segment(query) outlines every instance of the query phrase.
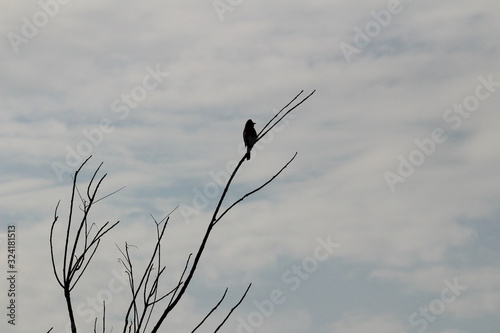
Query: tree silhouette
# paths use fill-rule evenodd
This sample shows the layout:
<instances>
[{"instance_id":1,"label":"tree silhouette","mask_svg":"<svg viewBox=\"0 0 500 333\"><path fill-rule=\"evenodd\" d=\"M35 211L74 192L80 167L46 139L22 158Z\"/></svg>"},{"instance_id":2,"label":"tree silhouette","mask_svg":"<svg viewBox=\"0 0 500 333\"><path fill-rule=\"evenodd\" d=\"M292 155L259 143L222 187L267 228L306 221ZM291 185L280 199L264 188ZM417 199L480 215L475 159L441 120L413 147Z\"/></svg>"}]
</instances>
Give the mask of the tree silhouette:
<instances>
[{"instance_id":1,"label":"tree silhouette","mask_svg":"<svg viewBox=\"0 0 500 333\"><path fill-rule=\"evenodd\" d=\"M131 298L124 316L123 333L158 332L165 320L182 299L196 272L212 230L230 210L247 197L262 189L274 180L297 157L297 152L275 174L260 186L248 192L223 210L222 205L237 173L246 158L246 154L243 155L227 181L196 253L189 254L182 272L175 287L161 296L158 290L165 268L162 263L161 248L163 239L172 211L160 221L153 219L156 225L156 238L155 245L145 269L137 275L129 251L130 245L126 242L124 248L117 247L122 256L120 260L128 276ZM58 265L54 249L54 230L59 219L58 212L60 201L56 205L49 238L53 271L56 279L63 291L72 333L78 333L78 328L74 314L71 296L74 288L81 279L98 248L103 237L120 223L118 221L112 224L106 222L100 227L88 221L89 213L96 203L115 193L119 190L98 199L96 198L99 188L106 176L106 173L96 181L98 174L103 163L96 169L87 186L83 196L78 189L78 177L80 172L90 158L90 155L74 173L65 237L62 262ZM291 107L303 92L299 93L272 118L259 132L256 143L261 139L287 115L311 96L315 90ZM247 295L251 285L250 283L239 300L229 311L214 332L218 331ZM214 312L225 299L228 289L227 287L218 302L191 332L195 332ZM106 307L104 302L101 330L106 333ZM76 213L77 207L83 213L77 223ZM97 333L97 317L94 323L94 332ZM79 198L80 204L76 205Z\"/></svg>"}]
</instances>

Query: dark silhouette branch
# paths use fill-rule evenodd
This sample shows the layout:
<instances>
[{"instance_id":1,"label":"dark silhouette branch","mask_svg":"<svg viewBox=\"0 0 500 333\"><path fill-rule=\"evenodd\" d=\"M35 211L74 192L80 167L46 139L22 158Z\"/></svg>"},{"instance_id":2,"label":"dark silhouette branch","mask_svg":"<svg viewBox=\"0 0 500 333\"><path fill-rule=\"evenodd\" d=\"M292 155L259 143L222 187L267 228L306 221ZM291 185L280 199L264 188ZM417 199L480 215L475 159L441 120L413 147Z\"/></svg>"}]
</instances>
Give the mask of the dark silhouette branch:
<instances>
[{"instance_id":1,"label":"dark silhouette branch","mask_svg":"<svg viewBox=\"0 0 500 333\"><path fill-rule=\"evenodd\" d=\"M158 320L151 333L156 333L167 316L178 303L183 296L189 285L193 277L205 248L206 244L214 226L229 209L233 208L236 203L231 206L222 215L218 217L219 210L220 210L232 182L235 176L243 163L246 159L246 155L244 155L236 166L229 178L218 202L210 222L196 254L192 265L184 283L180 288L178 292L165 309ZM258 137L257 141L264 137L267 133L279 123L283 118L309 98L315 91L315 90L307 96L280 117L262 134ZM239 202L248 196L258 191L275 179L291 162L295 158L296 153L289 162L274 176L270 180L260 187L250 192L238 201ZM289 103L281 110L278 114L293 102L302 92L301 92ZM268 124L278 116L276 114Z\"/></svg>"},{"instance_id":2,"label":"dark silhouette branch","mask_svg":"<svg viewBox=\"0 0 500 333\"><path fill-rule=\"evenodd\" d=\"M187 270L189 263L190 260L192 256L192 253L190 253L186 261L186 263L183 271L180 277L176 287L173 289L175 290L169 303L169 305L170 307L172 303L175 298L176 294L179 289L179 287L183 284L182 280Z\"/></svg>"},{"instance_id":3,"label":"dark silhouette branch","mask_svg":"<svg viewBox=\"0 0 500 333\"><path fill-rule=\"evenodd\" d=\"M237 164L226 183L203 237L196 252L190 254L186 260L185 266L174 288L164 295L159 296L160 279L165 271L165 267L161 263L161 246L169 220L171 212L158 222L153 218L156 225L156 243L146 267L137 280L129 250L133 246L126 243L123 250L117 246L123 257L119 259L123 266L128 277L131 294L131 299L124 318L123 333L145 333L156 305L170 297L150 333L157 333L166 318L182 299L194 276L214 227L229 211L246 198L262 189L278 177L296 157L296 152L291 159L277 172L262 185L247 193L226 208L222 209L229 189L247 156L245 154ZM67 227L66 225L62 269L58 271L55 257L54 242L54 231L58 218L59 201L56 206L50 232L50 244L52 267L57 281L63 290L71 325L71 333L78 333L71 298L71 292L83 276L99 247L102 237L117 225L119 221L110 225L108 221L100 227L88 221L89 214L96 203L120 191L123 187L98 199L97 193L107 174L101 177L97 176L103 164L99 165L93 173L85 191L80 192L78 188L78 175L91 156L89 156L74 173ZM259 133L256 142L264 137L292 111L314 94L315 90L304 98L293 105L303 92L299 92L294 98L269 120ZM214 332L218 332L236 308L240 305L250 289L250 283L240 299L231 309ZM216 310L225 299L228 288L217 303L193 330L194 333ZM75 211L75 198L77 194L81 202L80 209L82 213L82 219L74 227ZM105 303L104 308L102 330L105 333ZM94 332L97 333L97 317L94 323Z\"/></svg>"},{"instance_id":4,"label":"dark silhouette branch","mask_svg":"<svg viewBox=\"0 0 500 333\"><path fill-rule=\"evenodd\" d=\"M111 196L124 189L125 188L127 187L125 186L123 186L117 190L114 191L102 197L101 198L94 201L94 204L100 201L105 199L110 196Z\"/></svg>"},{"instance_id":5,"label":"dark silhouette branch","mask_svg":"<svg viewBox=\"0 0 500 333\"><path fill-rule=\"evenodd\" d=\"M92 185L102 164L102 162L94 173L87 187L86 192L88 200L83 199L78 189L78 175L83 167L91 157L90 155L74 173L68 220L64 242L64 252L62 266L62 274L58 272L55 258L54 241L54 230L58 217L57 212L60 202L58 202L55 209L54 218L51 228L49 241L50 245L51 258L54 274L59 285L62 287L70 321L72 333L77 333L77 328L71 298L71 292L76 285L80 280L94 256L99 246L102 237L117 225L119 221L111 225L107 222L100 228L96 227L95 236L89 237L95 224L93 224L89 229L87 217L95 202L95 197L106 175L100 178L92 191ZM72 237L72 227L74 216L75 198L77 192L83 206L83 215L75 234Z\"/></svg>"},{"instance_id":6,"label":"dark silhouette branch","mask_svg":"<svg viewBox=\"0 0 500 333\"><path fill-rule=\"evenodd\" d=\"M246 296L252 284L250 283L245 292L236 305L234 306L233 307L226 316L224 320L221 323L216 329L214 332L215 333L219 331L219 330L224 324L233 312L242 302Z\"/></svg>"},{"instance_id":7,"label":"dark silhouette branch","mask_svg":"<svg viewBox=\"0 0 500 333\"><path fill-rule=\"evenodd\" d=\"M304 90L301 90L289 103L282 108L279 112L275 114L275 116L268 121L268 122L261 130L258 134L257 136L259 137L261 134L273 120L277 118L280 113L285 109L292 103L302 94Z\"/></svg>"},{"instance_id":8,"label":"dark silhouette branch","mask_svg":"<svg viewBox=\"0 0 500 333\"><path fill-rule=\"evenodd\" d=\"M76 256L75 255L77 247L81 232L87 221L87 216L93 203L96 193L100 185L106 176L108 174L104 174L98 183L96 187L92 196L90 194L90 188L94 179L96 175L103 163L101 163L95 172L87 188L87 195L90 201L88 205L83 201L84 207L84 215L81 222L76 235L75 240L71 254L69 257L70 259L69 263L70 271L68 276L74 275L79 268L78 265L73 265L73 261ZM86 253L86 251L82 251L83 261ZM77 175L75 172L75 189L76 187L76 181ZM73 268L74 272L71 272L71 268Z\"/></svg>"},{"instance_id":9,"label":"dark silhouette branch","mask_svg":"<svg viewBox=\"0 0 500 333\"><path fill-rule=\"evenodd\" d=\"M215 224L231 209L237 204L244 200L247 197L258 191L267 185L277 177L290 163L294 160L297 155L297 151L292 158L271 178L269 180L259 187L247 193L239 199L236 201L223 212L213 223L214 224Z\"/></svg>"},{"instance_id":10,"label":"dark silhouette branch","mask_svg":"<svg viewBox=\"0 0 500 333\"><path fill-rule=\"evenodd\" d=\"M228 289L227 286L221 298L218 302L209 312L202 320L192 331L191 333L194 333L210 316L218 307L222 302L227 294Z\"/></svg>"},{"instance_id":11,"label":"dark silhouette branch","mask_svg":"<svg viewBox=\"0 0 500 333\"><path fill-rule=\"evenodd\" d=\"M54 214L54 218L53 222L51 226L50 235L49 241L51 250L51 258L53 270L53 272L59 285L63 288L63 284L61 281L57 272L54 255L53 246L53 235L54 227L58 219L57 212L60 203L60 199L56 206Z\"/></svg>"},{"instance_id":12,"label":"dark silhouette branch","mask_svg":"<svg viewBox=\"0 0 500 333\"><path fill-rule=\"evenodd\" d=\"M227 320L231 315L236 308L241 304L243 300L246 296L252 284L250 283L242 297L240 299L235 306L233 306L229 312L223 320L219 325L214 332L214 333L218 331L225 323ZM218 307L222 302L227 294L228 288L226 288L221 298L218 302L203 319L192 331L191 333L194 333L212 314Z\"/></svg>"},{"instance_id":13,"label":"dark silhouette branch","mask_svg":"<svg viewBox=\"0 0 500 333\"><path fill-rule=\"evenodd\" d=\"M75 172L75 174L73 178L73 185L71 197L70 208L68 219L68 223L66 235L66 239L64 251L63 266L63 275L64 279L66 279L67 273L66 274L67 268L67 262L68 248L70 236L70 232L72 221L74 203L74 199L77 179L78 174L82 168L91 157L90 155L81 165Z\"/></svg>"},{"instance_id":14,"label":"dark silhouette branch","mask_svg":"<svg viewBox=\"0 0 500 333\"><path fill-rule=\"evenodd\" d=\"M102 333L105 333L105 329L106 315L106 308L105 301L103 301L103 310L102 323L103 321L102 328ZM94 333L97 333L97 316L94 321Z\"/></svg>"},{"instance_id":15,"label":"dark silhouette branch","mask_svg":"<svg viewBox=\"0 0 500 333\"><path fill-rule=\"evenodd\" d=\"M151 332L154 333L158 330L165 319L170 312L177 304L182 297L186 290L195 272L200 259L211 232L214 225L215 218L218 211L226 194L230 184L236 173L240 167L244 160L246 160L245 155L240 161L230 177L222 195L220 199L211 221L208 226L203 239L197 252L192 266L185 281L176 297L171 299L171 301L160 317L158 321Z\"/></svg>"},{"instance_id":16,"label":"dark silhouette branch","mask_svg":"<svg viewBox=\"0 0 500 333\"><path fill-rule=\"evenodd\" d=\"M278 124L278 123L292 111L300 105L305 101L311 96L315 93L316 90L313 90L313 91L298 103L285 113L268 129L261 135L262 129L260 133L259 131L258 137L256 141L256 143ZM277 114L281 113L282 110ZM291 104L290 102L287 106L290 104ZM298 96L299 95L295 96L298 97ZM274 116L277 117L277 115Z\"/></svg>"},{"instance_id":17,"label":"dark silhouette branch","mask_svg":"<svg viewBox=\"0 0 500 333\"><path fill-rule=\"evenodd\" d=\"M166 297L175 292L178 286L168 293L157 299L157 293L159 280L166 267L161 268L161 243L170 218L170 214L178 208L176 207L158 223L153 217L156 226L157 238L155 246L149 262L144 272L138 285L136 287L133 270L133 264L128 251L129 246L126 242L125 253L117 246L125 259L121 261L129 277L129 285L132 295L132 299L125 315L124 333L133 326L135 332L139 332L144 325L144 331L146 328L155 305ZM157 260L158 268L155 268L158 272L148 289L149 280L151 276L155 260ZM137 298L141 290L143 297L140 311L137 302ZM129 324L129 318L132 312L133 321ZM161 229L159 225L165 221Z\"/></svg>"}]
</instances>

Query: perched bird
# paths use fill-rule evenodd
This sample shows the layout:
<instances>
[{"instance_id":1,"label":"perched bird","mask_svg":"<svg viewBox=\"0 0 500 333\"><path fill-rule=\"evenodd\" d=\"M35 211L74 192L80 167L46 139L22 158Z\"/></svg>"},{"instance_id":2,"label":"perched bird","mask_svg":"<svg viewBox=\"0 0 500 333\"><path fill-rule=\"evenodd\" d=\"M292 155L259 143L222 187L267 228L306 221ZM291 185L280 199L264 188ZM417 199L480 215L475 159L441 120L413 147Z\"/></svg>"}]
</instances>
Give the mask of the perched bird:
<instances>
[{"instance_id":1,"label":"perched bird","mask_svg":"<svg viewBox=\"0 0 500 333\"><path fill-rule=\"evenodd\" d=\"M247 149L246 157L248 161L250 158L250 152L257 140L257 134L255 129L254 126L255 123L250 119L246 122L243 132L243 137L245 145Z\"/></svg>"}]
</instances>

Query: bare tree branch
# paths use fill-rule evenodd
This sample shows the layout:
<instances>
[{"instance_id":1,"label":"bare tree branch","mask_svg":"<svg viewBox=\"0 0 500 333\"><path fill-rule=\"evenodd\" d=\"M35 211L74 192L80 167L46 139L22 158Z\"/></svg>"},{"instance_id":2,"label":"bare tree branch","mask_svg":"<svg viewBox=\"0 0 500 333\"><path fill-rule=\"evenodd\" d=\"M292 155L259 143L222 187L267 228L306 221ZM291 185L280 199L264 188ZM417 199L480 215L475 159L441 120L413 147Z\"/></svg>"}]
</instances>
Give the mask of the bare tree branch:
<instances>
[{"instance_id":1,"label":"bare tree branch","mask_svg":"<svg viewBox=\"0 0 500 333\"><path fill-rule=\"evenodd\" d=\"M63 286L63 282L62 284L61 280L58 275L55 262L53 244L53 235L54 227L58 219L57 212L60 203L60 199L56 206L54 214L54 218L53 222L51 226L49 242L50 244L51 259L52 263L53 271L57 281L62 288Z\"/></svg>"},{"instance_id":2,"label":"bare tree branch","mask_svg":"<svg viewBox=\"0 0 500 333\"><path fill-rule=\"evenodd\" d=\"M89 199L88 206L84 207L84 215L81 222L76 235L75 240L72 251L70 256L69 267L78 267L73 265L73 261L75 257L76 250L79 242L81 232L86 222L87 216L93 203L95 196L100 185L106 176L108 174L104 174L99 181L91 197L90 193L90 189L93 181L98 171L102 165L102 162L95 172L87 188L87 195ZM86 253L85 251L82 253L83 257ZM76 180L76 173L75 175L75 182ZM74 275L74 271L72 274Z\"/></svg>"},{"instance_id":3,"label":"bare tree branch","mask_svg":"<svg viewBox=\"0 0 500 333\"><path fill-rule=\"evenodd\" d=\"M225 318L217 328L214 332L215 333L221 328L233 312L241 303L246 296L252 284L250 283L245 292L238 302L229 312Z\"/></svg>"},{"instance_id":4,"label":"bare tree branch","mask_svg":"<svg viewBox=\"0 0 500 333\"><path fill-rule=\"evenodd\" d=\"M106 308L105 301L103 301L103 311L102 322L103 320L102 329L102 333L105 333L105 329L106 315ZM97 333L97 316L94 321L94 333Z\"/></svg>"},{"instance_id":5,"label":"bare tree branch","mask_svg":"<svg viewBox=\"0 0 500 333\"><path fill-rule=\"evenodd\" d=\"M126 249L127 256L126 254L125 258L129 267L125 266L129 274L130 278L131 287L132 295L132 300L128 308L125 318L124 333L125 333L128 325L128 319L133 308L134 309L134 313L133 317L138 320L133 322L140 326L133 328L135 333L141 326L146 314L147 309L151 306L152 308L157 303L156 300L149 302L145 303L141 315L142 320L139 320L139 316L137 308L136 300L138 295L142 288L146 288L145 284L149 274L153 266L153 263L159 254L161 246L161 242L163 238L165 230L169 220L169 216L173 211L164 218L165 222L160 232L157 231L157 241L149 262L144 272L138 285L134 287L134 279L132 269L132 262ZM161 271L156 279L153 285L156 288ZM158 228L158 223L155 222Z\"/></svg>"},{"instance_id":6,"label":"bare tree branch","mask_svg":"<svg viewBox=\"0 0 500 333\"><path fill-rule=\"evenodd\" d=\"M202 320L192 331L191 333L194 333L206 320L218 307L222 302L227 294L228 289L227 286L221 298L218 302L210 311Z\"/></svg>"},{"instance_id":7,"label":"bare tree branch","mask_svg":"<svg viewBox=\"0 0 500 333\"><path fill-rule=\"evenodd\" d=\"M260 136L260 131L256 142L257 142L263 137L279 123L283 118L300 105L305 101L312 95L314 94L316 90L313 90L310 94L303 99L289 110L282 116L268 129L261 135ZM282 109L278 114L281 113ZM290 104L291 104L290 102L287 106Z\"/></svg>"},{"instance_id":8,"label":"bare tree branch","mask_svg":"<svg viewBox=\"0 0 500 333\"><path fill-rule=\"evenodd\" d=\"M257 136L259 137L261 134L273 120L277 118L280 113L285 109L299 97L304 91L305 90L301 90L289 103L282 108L279 112L275 114L275 116L268 121L268 122L261 130L258 134Z\"/></svg>"},{"instance_id":9,"label":"bare tree branch","mask_svg":"<svg viewBox=\"0 0 500 333\"><path fill-rule=\"evenodd\" d=\"M127 186L122 186L122 187L104 196L99 199L95 200L94 203L96 203L107 198L107 197L111 196L124 189Z\"/></svg>"},{"instance_id":10,"label":"bare tree branch","mask_svg":"<svg viewBox=\"0 0 500 333\"><path fill-rule=\"evenodd\" d=\"M213 223L214 225L231 209L237 204L245 199L245 198L258 191L267 185L279 175L295 158L297 155L297 151L292 158L271 178L269 180L259 187L247 193L246 194L236 201L223 212Z\"/></svg>"},{"instance_id":11,"label":"bare tree branch","mask_svg":"<svg viewBox=\"0 0 500 333\"><path fill-rule=\"evenodd\" d=\"M180 277L176 287L174 288L175 290L169 303L169 305L170 307L172 303L175 298L177 292L179 287L183 284L182 280L188 267L190 259L191 259L192 255L192 253L190 253L186 261L186 263L183 271Z\"/></svg>"},{"instance_id":12,"label":"bare tree branch","mask_svg":"<svg viewBox=\"0 0 500 333\"><path fill-rule=\"evenodd\" d=\"M152 216L156 226L156 243L144 271L140 273L137 280L129 250L132 245L126 243L123 250L117 246L123 257L119 259L124 268L129 280L129 285L132 297L127 309L124 319L123 333L145 333L153 313L155 306L168 297L170 298L153 327L150 333L156 333L166 318L183 297L193 278L198 266L213 228L229 211L246 198L264 188L280 175L296 157L297 153L276 173L262 185L247 193L226 208L222 210L229 188L247 156L245 154L237 164L226 183L200 244L192 261L193 253L189 254L182 272L176 285L166 294L159 296L160 279L166 268L161 263L161 244L169 221L170 215L177 207L158 223ZM71 298L71 292L83 276L99 247L102 237L117 225L119 221L111 225L107 222L100 227L88 221L89 214L96 203L120 191L123 187L96 200L98 191L107 174L97 177L103 163L98 166L92 175L85 191L80 192L78 185L78 175L91 156L89 156L74 173L64 247L61 271L58 271L55 257L54 240L54 231L58 218L59 201L56 206L50 232L50 244L52 267L57 281L63 290L71 325L71 333L78 333ZM310 97L314 91L292 106L303 92L303 90L268 121L259 133L256 142L260 140L290 113ZM217 303L194 329L192 333L196 331L215 311L225 299L228 288ZM252 284L250 284L238 302L234 305L215 331L220 329L246 296ZM75 218L75 198L77 194L81 201L80 208L82 217L76 226L72 225ZM104 305L102 332L106 331L105 319L106 313L105 302ZM94 323L94 332L97 333L97 317Z\"/></svg>"},{"instance_id":13,"label":"bare tree branch","mask_svg":"<svg viewBox=\"0 0 500 333\"><path fill-rule=\"evenodd\" d=\"M219 200L207 229L196 254L192 265L184 283L177 294L171 300L171 301L165 309L158 320L151 333L156 333L169 313L178 303L183 296L191 281L197 268L198 264L203 253L207 242L213 228L222 216L218 216L219 211L228 191L229 188L235 176L242 164L246 159L246 155L244 155L236 166L229 178ZM262 138L287 115L293 110L303 103L306 100L315 92L315 90L307 96L289 110L271 125L263 134L258 137L257 141ZM277 177L288 165L295 158L296 153L289 162L273 177L263 185L255 190L250 192L238 201L242 201L246 197L258 191ZM285 108L288 106L302 93L301 91ZM229 210L227 209L222 215L223 215ZM230 208L234 207L234 204ZM272 122L273 118L269 123Z\"/></svg>"},{"instance_id":14,"label":"bare tree branch","mask_svg":"<svg viewBox=\"0 0 500 333\"><path fill-rule=\"evenodd\" d=\"M62 274L58 273L55 261L54 238L54 228L58 218L57 212L60 202L58 202L55 211L49 239L52 265L56 279L63 290L71 326L72 333L77 333L77 328L71 298L71 292L83 275L96 252L102 237L119 223L118 221L109 227L109 221L95 231L97 232L89 242L90 231L93 229L88 227L88 222L87 218L90 211L95 203L95 198L100 186L106 175L100 178L93 190L91 190L92 185L95 178L102 165L102 162L93 175L90 182L87 187L86 193L89 201L83 199L78 189L78 177L79 173L91 156L89 156L74 173L68 220L66 230L66 236L64 242L64 250L62 266ZM71 235L75 203L75 193L77 193L83 204L83 215L75 234Z\"/></svg>"},{"instance_id":15,"label":"bare tree branch","mask_svg":"<svg viewBox=\"0 0 500 333\"><path fill-rule=\"evenodd\" d=\"M67 264L68 247L69 243L70 235L71 224L72 220L74 203L74 198L76 186L77 178L78 174L82 168L91 157L90 155L81 165L75 172L73 179L73 185L71 197L70 208L68 219L68 223L66 235L66 239L64 251L63 266L63 277L66 278Z\"/></svg>"}]
</instances>

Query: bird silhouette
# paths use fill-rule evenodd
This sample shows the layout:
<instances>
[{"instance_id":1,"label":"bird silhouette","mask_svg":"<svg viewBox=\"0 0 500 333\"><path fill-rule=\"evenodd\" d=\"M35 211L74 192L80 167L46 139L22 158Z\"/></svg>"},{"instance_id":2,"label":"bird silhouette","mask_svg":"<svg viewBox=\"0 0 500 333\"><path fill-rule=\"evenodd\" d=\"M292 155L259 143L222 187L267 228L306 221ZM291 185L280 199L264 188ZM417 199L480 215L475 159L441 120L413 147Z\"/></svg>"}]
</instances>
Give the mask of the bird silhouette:
<instances>
[{"instance_id":1,"label":"bird silhouette","mask_svg":"<svg viewBox=\"0 0 500 333\"><path fill-rule=\"evenodd\" d=\"M246 156L247 160L250 160L250 152L257 140L257 134L255 129L254 126L255 123L250 119L246 122L243 132L243 137L246 148L247 146L247 151Z\"/></svg>"}]
</instances>

